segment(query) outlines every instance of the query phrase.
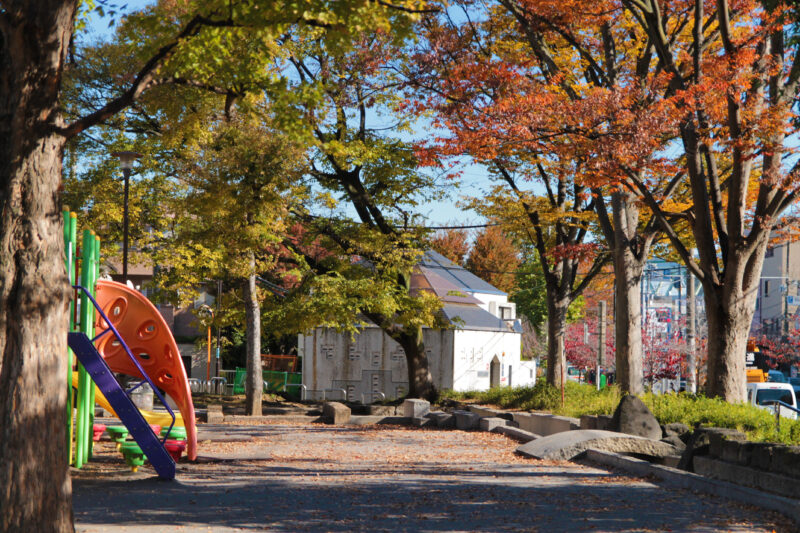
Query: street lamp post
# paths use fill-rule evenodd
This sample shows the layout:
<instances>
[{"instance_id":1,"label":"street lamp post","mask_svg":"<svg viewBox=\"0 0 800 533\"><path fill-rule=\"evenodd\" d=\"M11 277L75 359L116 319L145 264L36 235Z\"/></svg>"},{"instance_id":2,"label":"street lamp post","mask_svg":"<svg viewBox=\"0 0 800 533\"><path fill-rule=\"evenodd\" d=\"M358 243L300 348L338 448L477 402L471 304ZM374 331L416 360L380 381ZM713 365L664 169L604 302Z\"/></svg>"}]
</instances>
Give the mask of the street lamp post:
<instances>
[{"instance_id":1,"label":"street lamp post","mask_svg":"<svg viewBox=\"0 0 800 533\"><path fill-rule=\"evenodd\" d=\"M143 155L130 151L119 151L111 154L120 160L121 168L123 173L124 181L123 210L123 259L122 270L123 283L127 284L128 278L128 252L129 230L129 212L128 208L129 200L129 180L134 161Z\"/></svg>"}]
</instances>

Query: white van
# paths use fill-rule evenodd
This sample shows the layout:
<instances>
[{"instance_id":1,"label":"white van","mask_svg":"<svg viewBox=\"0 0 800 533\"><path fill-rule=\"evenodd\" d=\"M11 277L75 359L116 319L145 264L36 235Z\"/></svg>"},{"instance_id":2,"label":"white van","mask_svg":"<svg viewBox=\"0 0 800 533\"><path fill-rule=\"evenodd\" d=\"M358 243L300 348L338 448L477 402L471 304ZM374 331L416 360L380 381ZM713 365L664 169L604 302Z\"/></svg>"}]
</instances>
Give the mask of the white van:
<instances>
[{"instance_id":1,"label":"white van","mask_svg":"<svg viewBox=\"0 0 800 533\"><path fill-rule=\"evenodd\" d=\"M770 382L764 382L760 383L747 383L747 401L751 404L774 413L775 406L771 402L778 400L797 409L797 402L793 388L790 384L786 383ZM782 406L780 408L780 416L786 418L797 419L797 413Z\"/></svg>"}]
</instances>

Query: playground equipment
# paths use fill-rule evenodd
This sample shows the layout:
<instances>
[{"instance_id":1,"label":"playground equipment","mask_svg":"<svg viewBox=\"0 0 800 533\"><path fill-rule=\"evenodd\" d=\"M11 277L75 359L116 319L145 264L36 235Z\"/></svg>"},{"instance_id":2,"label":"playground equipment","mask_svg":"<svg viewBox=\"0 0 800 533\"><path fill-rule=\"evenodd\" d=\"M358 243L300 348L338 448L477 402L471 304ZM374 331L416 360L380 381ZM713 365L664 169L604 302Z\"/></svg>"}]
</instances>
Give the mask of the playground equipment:
<instances>
[{"instance_id":1,"label":"playground equipment","mask_svg":"<svg viewBox=\"0 0 800 533\"><path fill-rule=\"evenodd\" d=\"M157 388L166 392L177 404L182 415L187 434L187 455L191 461L196 458L196 434L194 409L185 371L178 348L166 323L154 305L137 291L125 285L111 281L99 280L96 285L98 303L102 311L97 323L98 328L104 329L109 326L118 331L122 339L129 339L131 348L109 335L100 339L97 344L98 351L113 371L143 379L153 378L151 385L158 395Z\"/></svg>"},{"instance_id":2,"label":"playground equipment","mask_svg":"<svg viewBox=\"0 0 800 533\"><path fill-rule=\"evenodd\" d=\"M80 268L80 284L76 286L78 268L76 214L64 211L67 273L78 297L70 304L70 373L73 366L72 352L79 361L77 372L67 380L76 386L76 417L73 425L72 400L72 386L68 387L70 401L68 413L70 460L78 469L90 458L94 433L93 414L96 399L126 425L105 428L120 447L125 446L128 432L138 444L138 453L132 446L126 454L126 461L133 467L146 456L161 478L174 478L175 464L166 447L166 435L177 436L182 430L189 459L196 458L196 434L193 405L185 373L176 344L165 322L156 308L140 293L124 285L109 281L97 281L99 273L99 239L90 231L83 232ZM128 395L147 382L169 413L139 412ZM125 391L114 376L115 371L144 380L129 390ZM181 415L174 414L160 391L166 392L180 408ZM157 435L163 425L167 433L161 440Z\"/></svg>"},{"instance_id":3,"label":"playground equipment","mask_svg":"<svg viewBox=\"0 0 800 533\"><path fill-rule=\"evenodd\" d=\"M172 418L168 413L152 411L140 409L140 411L147 422L152 425L158 425L162 427L169 426L172 422ZM100 390L95 387L95 403L101 407L113 417L118 417L113 408ZM181 413L175 413L175 428L179 427L183 429L184 425L183 419ZM72 372L72 388L78 389L78 372Z\"/></svg>"}]
</instances>

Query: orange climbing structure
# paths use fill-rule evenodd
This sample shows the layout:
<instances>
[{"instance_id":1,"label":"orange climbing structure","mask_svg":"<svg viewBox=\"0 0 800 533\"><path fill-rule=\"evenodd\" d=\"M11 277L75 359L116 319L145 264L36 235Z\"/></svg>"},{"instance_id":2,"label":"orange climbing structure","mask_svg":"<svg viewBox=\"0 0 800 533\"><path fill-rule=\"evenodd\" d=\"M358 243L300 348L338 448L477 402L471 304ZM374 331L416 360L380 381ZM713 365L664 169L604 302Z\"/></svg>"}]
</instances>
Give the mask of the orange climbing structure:
<instances>
[{"instance_id":1,"label":"orange climbing structure","mask_svg":"<svg viewBox=\"0 0 800 533\"><path fill-rule=\"evenodd\" d=\"M103 311L109 318L154 384L169 395L178 406L185 425L187 437L187 454L189 461L197 458L197 441L194 408L185 370L175 341L164 319L152 303L139 292L125 285L113 281L99 280L96 285L96 300ZM97 341L97 349L112 371L139 378L144 378L131 360L126 355L124 349L113 335L106 335ZM103 319L99 317L97 325L98 332L108 328Z\"/></svg>"}]
</instances>

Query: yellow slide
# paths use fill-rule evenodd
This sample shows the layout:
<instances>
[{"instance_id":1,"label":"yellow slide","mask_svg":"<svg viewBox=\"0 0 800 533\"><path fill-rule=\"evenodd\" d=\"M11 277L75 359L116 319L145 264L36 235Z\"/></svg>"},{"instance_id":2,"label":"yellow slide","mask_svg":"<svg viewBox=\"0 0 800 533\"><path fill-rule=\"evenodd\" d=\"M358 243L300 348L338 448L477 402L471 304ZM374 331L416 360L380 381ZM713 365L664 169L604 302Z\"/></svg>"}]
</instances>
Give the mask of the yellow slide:
<instances>
[{"instance_id":1,"label":"yellow slide","mask_svg":"<svg viewBox=\"0 0 800 533\"><path fill-rule=\"evenodd\" d=\"M167 413L156 412L144 410L139 410L142 415L149 424L155 424L164 427L168 427L172 422L172 417ZM117 416L115 412L102 393L99 388L95 387L95 402L115 417ZM175 426L185 427L182 416L179 412L175 412ZM77 389L78 387L78 372L72 372L72 386Z\"/></svg>"}]
</instances>

